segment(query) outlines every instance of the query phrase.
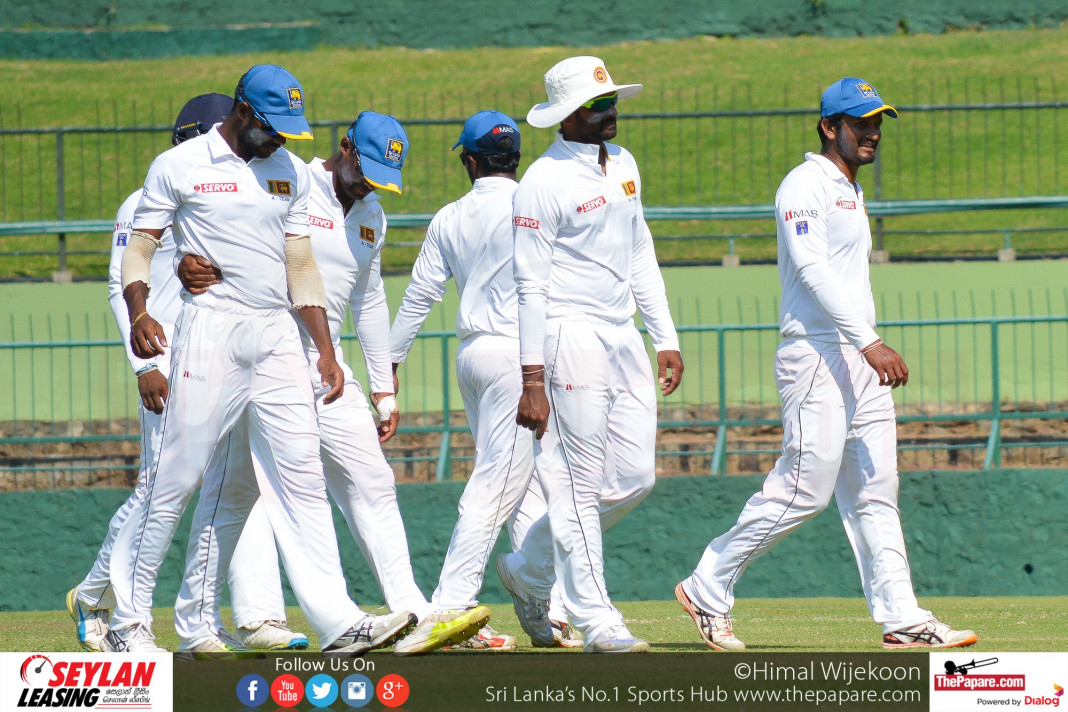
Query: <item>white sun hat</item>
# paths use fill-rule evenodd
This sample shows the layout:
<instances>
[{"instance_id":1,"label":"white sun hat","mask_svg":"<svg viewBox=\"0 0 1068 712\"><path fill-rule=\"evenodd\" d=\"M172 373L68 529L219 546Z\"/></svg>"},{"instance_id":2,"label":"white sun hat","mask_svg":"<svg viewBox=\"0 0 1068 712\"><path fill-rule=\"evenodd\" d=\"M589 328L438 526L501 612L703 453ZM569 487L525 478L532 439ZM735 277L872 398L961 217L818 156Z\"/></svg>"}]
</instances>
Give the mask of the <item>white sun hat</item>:
<instances>
[{"instance_id":1,"label":"white sun hat","mask_svg":"<svg viewBox=\"0 0 1068 712\"><path fill-rule=\"evenodd\" d=\"M527 123L534 127L546 128L556 125L580 107L584 103L605 93L618 92L620 99L638 94L643 88L643 84L632 84L618 85L613 82L605 67L603 60L592 56L579 56L562 60L551 68L544 76L545 85L548 101L534 105L527 114Z\"/></svg>"}]
</instances>

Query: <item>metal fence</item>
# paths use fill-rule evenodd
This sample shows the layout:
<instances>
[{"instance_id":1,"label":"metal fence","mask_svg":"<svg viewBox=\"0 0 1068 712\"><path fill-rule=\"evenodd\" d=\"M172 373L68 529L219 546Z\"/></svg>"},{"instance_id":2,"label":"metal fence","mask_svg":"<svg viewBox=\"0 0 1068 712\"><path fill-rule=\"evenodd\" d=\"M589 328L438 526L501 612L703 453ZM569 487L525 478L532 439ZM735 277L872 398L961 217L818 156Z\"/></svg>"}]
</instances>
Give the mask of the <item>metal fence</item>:
<instances>
[{"instance_id":1,"label":"metal fence","mask_svg":"<svg viewBox=\"0 0 1068 712\"><path fill-rule=\"evenodd\" d=\"M879 330L907 358L911 373L908 387L895 391L903 468L988 467L1004 464L1064 464L1068 459L1068 389L1063 356L1068 345L1068 315L965 317L955 304L946 318L885 320ZM121 344L115 339L70 338L90 325L48 323L50 331L34 333L28 341L0 343L0 373L10 374L0 409L0 490L119 484L135 472L138 461L137 392ZM762 471L770 465L781 437L778 401L771 365L779 338L775 323L683 326L679 328L687 368L678 394L660 402L657 468L664 474L701 472L717 474ZM460 478L469 472L473 449L452 371L457 343L453 332L422 333L401 373L402 428L387 446L387 454L402 481Z\"/></svg>"},{"instance_id":2,"label":"metal fence","mask_svg":"<svg viewBox=\"0 0 1068 712\"><path fill-rule=\"evenodd\" d=\"M867 187L870 200L940 200L1060 195L1068 192L1068 104L1052 81L1020 78L1013 82L961 82L889 87L883 95L895 97L902 119L884 121L885 141ZM623 104L618 141L634 153L643 172L644 203L648 206L748 206L770 203L780 179L817 143L815 135L819 88L785 86L779 100L763 88L734 84L727 87L695 87L646 92ZM24 128L17 110L0 113L0 223L54 220L110 220L118 206L140 184L153 157L169 146L169 123L177 107L97 106L97 127ZM356 96L309 104L317 139L288 145L304 158L331 155L351 117L364 107L396 113L407 127L412 147L405 168L405 194L385 201L390 215L429 214L467 190L466 178L449 150L466 115L491 105L519 117L540 97L532 93L482 95L454 93L437 95ZM524 167L547 147L554 132L524 128ZM48 242L14 243L7 239L6 255L56 254L58 249ZM1029 216L1014 228L1064 227L1066 219L1060 214L1047 218ZM66 247L71 254L103 252L103 246L96 237ZM683 224L661 229L663 235L709 234L708 228ZM1001 226L980 218L951 227L978 230ZM755 233L754 224L741 222L733 233Z\"/></svg>"}]
</instances>

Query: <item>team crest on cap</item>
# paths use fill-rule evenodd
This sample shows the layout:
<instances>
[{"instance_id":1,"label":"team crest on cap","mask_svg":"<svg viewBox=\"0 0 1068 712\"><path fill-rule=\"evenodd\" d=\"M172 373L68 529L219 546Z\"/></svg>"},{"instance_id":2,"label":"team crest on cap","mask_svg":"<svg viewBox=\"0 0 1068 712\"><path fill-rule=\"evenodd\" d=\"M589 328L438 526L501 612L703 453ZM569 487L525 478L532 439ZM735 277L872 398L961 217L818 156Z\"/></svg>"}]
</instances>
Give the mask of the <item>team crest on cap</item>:
<instances>
[{"instance_id":1,"label":"team crest on cap","mask_svg":"<svg viewBox=\"0 0 1068 712\"><path fill-rule=\"evenodd\" d=\"M290 109L302 109L304 105L303 104L302 93L300 87L295 87L287 89L287 94L288 96Z\"/></svg>"},{"instance_id":2,"label":"team crest on cap","mask_svg":"<svg viewBox=\"0 0 1068 712\"><path fill-rule=\"evenodd\" d=\"M385 155L385 159L392 161L399 161L401 160L404 148L404 143L397 139L388 139Z\"/></svg>"},{"instance_id":3,"label":"team crest on cap","mask_svg":"<svg viewBox=\"0 0 1068 712\"><path fill-rule=\"evenodd\" d=\"M877 93L871 85L866 83L859 83L855 85L855 86L864 98L875 98L878 96Z\"/></svg>"},{"instance_id":4,"label":"team crest on cap","mask_svg":"<svg viewBox=\"0 0 1068 712\"><path fill-rule=\"evenodd\" d=\"M360 238L362 241L373 245L375 238L375 230L371 227L360 225Z\"/></svg>"},{"instance_id":5,"label":"team crest on cap","mask_svg":"<svg viewBox=\"0 0 1068 712\"><path fill-rule=\"evenodd\" d=\"M606 83L608 80L608 76L606 70L602 67L597 67L593 73L594 80L599 83Z\"/></svg>"}]
</instances>

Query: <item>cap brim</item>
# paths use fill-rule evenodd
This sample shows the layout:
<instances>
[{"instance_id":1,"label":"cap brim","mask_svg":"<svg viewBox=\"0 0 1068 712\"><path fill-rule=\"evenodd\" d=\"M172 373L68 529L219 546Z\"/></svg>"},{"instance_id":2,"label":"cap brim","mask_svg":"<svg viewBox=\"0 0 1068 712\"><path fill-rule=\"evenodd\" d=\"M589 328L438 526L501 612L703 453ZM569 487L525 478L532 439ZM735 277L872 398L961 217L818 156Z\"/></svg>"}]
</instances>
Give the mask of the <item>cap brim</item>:
<instances>
[{"instance_id":1,"label":"cap brim","mask_svg":"<svg viewBox=\"0 0 1068 712\"><path fill-rule=\"evenodd\" d=\"M873 101L851 108L841 113L857 117L867 118L883 112L893 118L898 118L898 113L895 108L880 101Z\"/></svg>"},{"instance_id":2,"label":"cap brim","mask_svg":"<svg viewBox=\"0 0 1068 712\"><path fill-rule=\"evenodd\" d=\"M377 189L386 190L398 194L402 194L402 182L401 171L394 167L385 165L362 153L360 155L361 164L365 178Z\"/></svg>"},{"instance_id":3,"label":"cap brim","mask_svg":"<svg viewBox=\"0 0 1068 712\"><path fill-rule=\"evenodd\" d=\"M527 123L536 128L548 128L561 122L575 111L585 102L596 97L613 92L618 92L620 98L627 98L642 92L643 84L628 84L624 85L606 84L590 88L597 91L591 94L587 92L570 97L567 101L557 104L549 102L542 102L531 108L527 115Z\"/></svg>"},{"instance_id":4,"label":"cap brim","mask_svg":"<svg viewBox=\"0 0 1068 712\"><path fill-rule=\"evenodd\" d=\"M287 139L294 140L312 140L313 136L309 125L303 116L280 115L264 114L265 117L276 132Z\"/></svg>"},{"instance_id":5,"label":"cap brim","mask_svg":"<svg viewBox=\"0 0 1068 712\"><path fill-rule=\"evenodd\" d=\"M864 118L873 116L881 112L884 113L892 118L898 118L898 113L896 109L889 105L883 104L877 108L867 112L862 115Z\"/></svg>"}]
</instances>

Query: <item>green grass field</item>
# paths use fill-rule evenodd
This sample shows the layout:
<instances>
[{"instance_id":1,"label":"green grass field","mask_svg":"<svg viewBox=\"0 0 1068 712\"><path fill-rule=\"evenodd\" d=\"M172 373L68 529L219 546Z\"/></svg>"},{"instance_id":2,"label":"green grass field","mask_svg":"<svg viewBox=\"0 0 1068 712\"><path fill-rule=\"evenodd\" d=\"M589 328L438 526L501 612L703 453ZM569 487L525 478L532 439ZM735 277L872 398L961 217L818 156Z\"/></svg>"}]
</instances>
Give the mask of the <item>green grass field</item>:
<instances>
[{"instance_id":1,"label":"green grass field","mask_svg":"<svg viewBox=\"0 0 1068 712\"><path fill-rule=\"evenodd\" d=\"M879 627L873 623L863 599L823 598L757 599L738 599L734 613L735 631L752 652L873 652L881 650ZM980 639L974 651L1020 651L1043 652L1068 650L1068 597L1015 597L981 598L946 597L921 599L920 603L954 627L975 629ZM690 619L674 600L617 603L633 633L650 641L654 652L706 652ZM72 620L65 611L0 612L0 651L79 651ZM490 605L492 612L491 624L500 631L519 637L520 651L568 654L576 651L559 649L539 651L531 647L510 605ZM154 609L157 642L174 651L179 642L173 628L171 609ZM299 607L288 608L291 629L309 631Z\"/></svg>"},{"instance_id":2,"label":"green grass field","mask_svg":"<svg viewBox=\"0 0 1068 712\"><path fill-rule=\"evenodd\" d=\"M361 109L372 108L409 119L456 120L490 106L521 117L539 96L543 71L564 56L587 52L602 56L618 81L643 81L647 90L622 106L619 142L633 150L642 167L645 205L753 204L771 202L780 178L814 146L813 120L820 90L846 71L873 81L887 100L900 105L1020 102L1060 100L1068 78L1068 28L863 38L691 39L573 48L438 50L321 48L314 51L196 58L197 72L172 72L172 60L93 62L63 61L2 61L0 66L14 81L0 116L0 127L109 126L169 124L185 97L208 91L231 92L239 73L255 62L281 62L302 79L312 120L348 122ZM1057 109L1021 112L908 112L884 129L884 198L912 199L1009 196L1068 193L1068 139ZM73 135L66 141L66 217L110 220L118 204L140 184L151 157L168 146L167 135ZM0 136L0 221L48 219L56 217L55 138ZM405 194L383 202L389 213L431 212L466 191L466 180L449 148L455 140L457 124L412 126ZM886 219L887 230L924 230L1065 227L1068 210L929 215ZM1004 239L997 233L985 235L889 236L886 247L896 256L994 255ZM655 223L656 236L764 233L774 231L765 221ZM705 238L682 242L660 241L657 252L664 261L716 261L729 249L725 238ZM627 114L780 108L811 109L814 113L780 118L630 119ZM49 275L55 268L55 258L26 256L2 261L0 277ZM1022 253L1067 253L1064 232L1014 236L1014 246ZM774 258L773 240L741 239L736 249L746 261ZM3 237L3 251L54 249L55 237ZM524 130L524 167L552 140L552 131ZM70 267L77 275L103 275L106 256L71 256ZM333 153L330 132L323 129L312 143L290 146L305 158ZM415 258L413 247L389 247L384 255L386 268L403 269ZM70 235L70 251L100 249L100 235ZM391 243L421 241L420 230L392 232ZM870 170L860 176L873 198Z\"/></svg>"}]
</instances>

